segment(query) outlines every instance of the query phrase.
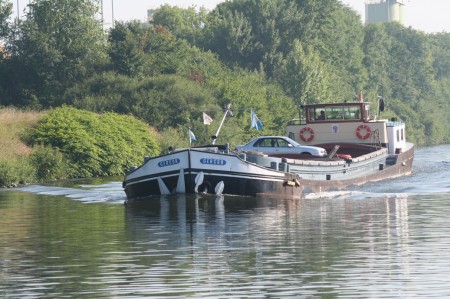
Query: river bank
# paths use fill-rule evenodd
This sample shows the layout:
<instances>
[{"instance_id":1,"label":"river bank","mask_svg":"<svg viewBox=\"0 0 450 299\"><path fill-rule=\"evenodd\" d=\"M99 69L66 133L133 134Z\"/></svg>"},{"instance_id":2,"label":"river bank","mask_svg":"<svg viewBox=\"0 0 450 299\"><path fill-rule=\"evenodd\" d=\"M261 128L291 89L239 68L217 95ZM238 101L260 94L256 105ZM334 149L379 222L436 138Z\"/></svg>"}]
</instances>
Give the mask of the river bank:
<instances>
[{"instance_id":1,"label":"river bank","mask_svg":"<svg viewBox=\"0 0 450 299\"><path fill-rule=\"evenodd\" d=\"M0 140L0 187L16 187L27 182L31 182L35 181L35 172L29 161L29 157L32 151L32 147L28 146L25 141L25 135L31 128L37 124L39 120L45 112L29 111L24 111L13 108L4 108L0 110L0 136L3 136Z\"/></svg>"}]
</instances>

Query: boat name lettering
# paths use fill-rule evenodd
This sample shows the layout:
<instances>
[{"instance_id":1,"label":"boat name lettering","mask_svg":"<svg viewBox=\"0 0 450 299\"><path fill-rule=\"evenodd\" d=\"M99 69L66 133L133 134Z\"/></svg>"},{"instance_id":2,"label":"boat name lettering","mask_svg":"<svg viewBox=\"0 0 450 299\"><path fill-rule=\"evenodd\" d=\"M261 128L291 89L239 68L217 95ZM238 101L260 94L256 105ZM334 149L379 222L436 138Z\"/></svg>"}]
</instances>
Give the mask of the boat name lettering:
<instances>
[{"instance_id":1,"label":"boat name lettering","mask_svg":"<svg viewBox=\"0 0 450 299\"><path fill-rule=\"evenodd\" d=\"M165 167L175 165L180 163L180 159L176 158L173 159L165 160L158 163L158 166L161 167Z\"/></svg>"},{"instance_id":2,"label":"boat name lettering","mask_svg":"<svg viewBox=\"0 0 450 299\"><path fill-rule=\"evenodd\" d=\"M221 159L205 158L200 159L200 161L203 164L218 165L222 166L226 164L226 161Z\"/></svg>"}]
</instances>

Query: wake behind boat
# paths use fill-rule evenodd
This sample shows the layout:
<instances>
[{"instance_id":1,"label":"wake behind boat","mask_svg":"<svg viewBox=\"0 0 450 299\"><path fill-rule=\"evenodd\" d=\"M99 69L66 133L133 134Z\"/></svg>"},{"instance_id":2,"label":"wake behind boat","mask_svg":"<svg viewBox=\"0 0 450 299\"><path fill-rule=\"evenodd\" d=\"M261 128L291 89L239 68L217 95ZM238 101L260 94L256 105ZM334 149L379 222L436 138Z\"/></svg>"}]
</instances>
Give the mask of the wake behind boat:
<instances>
[{"instance_id":1,"label":"wake behind boat","mask_svg":"<svg viewBox=\"0 0 450 299\"><path fill-rule=\"evenodd\" d=\"M213 145L176 150L160 156L145 159L143 164L126 175L123 185L128 199L158 195L165 195L177 193L203 193L248 196L266 195L287 198L300 198L307 193L337 190L353 184L358 184L411 174L414 151L414 145L406 141L405 126L404 122L371 119L369 103L363 102L349 103L319 104L304 106L306 117L289 123L287 127L288 138L284 137L288 142L281 145L262 143L251 151L231 151L228 145ZM289 140L294 140L300 143L326 149L328 154L324 157L293 153L288 152L295 145L289 144ZM273 148L269 152L270 147L277 147L277 152L273 152ZM267 138L284 138L275 136L267 136Z\"/></svg>"}]
</instances>

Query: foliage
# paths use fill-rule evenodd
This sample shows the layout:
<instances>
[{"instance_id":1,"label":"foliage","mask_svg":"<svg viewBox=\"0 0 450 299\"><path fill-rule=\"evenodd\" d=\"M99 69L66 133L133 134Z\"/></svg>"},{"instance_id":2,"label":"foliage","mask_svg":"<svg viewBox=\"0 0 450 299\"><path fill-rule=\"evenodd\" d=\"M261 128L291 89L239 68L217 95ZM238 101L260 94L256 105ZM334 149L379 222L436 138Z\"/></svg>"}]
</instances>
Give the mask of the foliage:
<instances>
[{"instance_id":1,"label":"foliage","mask_svg":"<svg viewBox=\"0 0 450 299\"><path fill-rule=\"evenodd\" d=\"M68 172L69 177L85 177L119 175L123 174L130 165L137 164L144 155L155 155L159 153L159 148L153 135L145 124L130 117L109 113L99 115L89 112L68 107L61 107L53 110L46 115L42 119L30 134L29 139L32 144L39 144L59 148L67 160Z\"/></svg>"},{"instance_id":2,"label":"foliage","mask_svg":"<svg viewBox=\"0 0 450 299\"><path fill-rule=\"evenodd\" d=\"M164 130L158 135L157 139L160 146L163 152L167 152L171 148L173 149L189 147L189 137L188 128L179 127L175 128L169 127ZM200 135L196 131L196 138L200 138Z\"/></svg>"},{"instance_id":3,"label":"foliage","mask_svg":"<svg viewBox=\"0 0 450 299\"><path fill-rule=\"evenodd\" d=\"M17 109L13 107L0 109L0 159L11 160L21 160L27 157L31 150L32 149L24 144L21 137L30 127L36 124L41 116L41 113Z\"/></svg>"},{"instance_id":4,"label":"foliage","mask_svg":"<svg viewBox=\"0 0 450 299\"><path fill-rule=\"evenodd\" d=\"M6 46L11 56L5 66L8 70L9 75L4 82L4 86L10 86L11 99L23 99L22 102L15 102L16 105L28 105L30 101L43 106L52 106L67 87L82 81L106 62L105 43L105 36L99 22L94 18L98 8L95 2L88 0L49 0L47 1L34 1L29 4L29 9L25 20L16 23L17 25L8 37Z\"/></svg>"},{"instance_id":5,"label":"foliage","mask_svg":"<svg viewBox=\"0 0 450 299\"><path fill-rule=\"evenodd\" d=\"M14 172L15 166L14 168L14 163L9 161L4 160L0 160L0 187L9 186L15 182L16 182L18 177Z\"/></svg>"},{"instance_id":6,"label":"foliage","mask_svg":"<svg viewBox=\"0 0 450 299\"><path fill-rule=\"evenodd\" d=\"M212 89L216 90L216 96L222 100L221 107L224 107L231 102L232 111L234 108L233 117L227 119L218 142L223 143L227 142L233 145L240 144L256 136L256 134L284 134L284 126L287 120L294 116L296 112L293 101L284 94L277 84L267 84L264 77L258 73L241 70L239 71L224 71L219 76L210 79L207 83ZM252 108L263 123L263 130L259 132L251 128L250 113ZM212 117L218 121L211 126L210 130L217 130L219 120L223 117L223 112L221 109ZM214 135L214 131L210 132L210 136Z\"/></svg>"},{"instance_id":7,"label":"foliage","mask_svg":"<svg viewBox=\"0 0 450 299\"><path fill-rule=\"evenodd\" d=\"M239 65L251 69L259 69L262 64L266 72L271 74L274 65L276 65L282 57L282 47L283 45L277 25L277 20L282 20L289 21L284 14L289 12L296 11L295 6L291 1L241 1L225 2L219 5L216 10L209 15L205 24L204 33L204 37L201 41L201 46L211 50L219 55L220 59L228 65Z\"/></svg>"},{"instance_id":8,"label":"foliage","mask_svg":"<svg viewBox=\"0 0 450 299\"><path fill-rule=\"evenodd\" d=\"M20 110L13 107L6 108L0 109L0 186L9 186L23 182L32 182L35 178L35 172L27 158L32 149L22 142L22 135L32 126L36 124L41 115L41 113Z\"/></svg>"},{"instance_id":9,"label":"foliage","mask_svg":"<svg viewBox=\"0 0 450 299\"><path fill-rule=\"evenodd\" d=\"M277 78L283 86L285 91L299 104L308 104L326 102L330 99L338 99L345 100L345 94L341 94L342 89L336 88L336 86L342 86L339 81L337 77L333 72L332 67L321 61L317 52L310 48L304 50L300 42L296 39L294 47L277 71Z\"/></svg>"},{"instance_id":10,"label":"foliage","mask_svg":"<svg viewBox=\"0 0 450 299\"><path fill-rule=\"evenodd\" d=\"M13 4L9 2L0 1L0 38L6 37L9 29L9 27L8 18L9 18L12 12ZM0 46L0 57L1 55L1 48Z\"/></svg>"},{"instance_id":11,"label":"foliage","mask_svg":"<svg viewBox=\"0 0 450 299\"><path fill-rule=\"evenodd\" d=\"M109 52L113 69L121 74L134 77L141 76L156 76L160 74L176 74L180 66L191 60L192 52L196 50L184 40L175 38L165 27L158 25L154 27L144 27L140 24L136 22L125 23L118 23L111 31L109 35ZM204 60L212 59L211 55L205 54L199 54L207 59Z\"/></svg>"},{"instance_id":12,"label":"foliage","mask_svg":"<svg viewBox=\"0 0 450 299\"><path fill-rule=\"evenodd\" d=\"M438 33L440 34L430 35L428 38L433 56L433 68L435 71L436 79L438 80L448 78L450 77L450 34L446 33Z\"/></svg>"},{"instance_id":13,"label":"foliage","mask_svg":"<svg viewBox=\"0 0 450 299\"><path fill-rule=\"evenodd\" d=\"M169 127L184 126L189 126L191 119L195 117L200 117L202 108L207 107L213 100L211 93L195 82L175 75L162 75L155 77L148 77L144 79L130 78L109 73L91 79L84 85L68 91L66 98L77 107L94 111L115 111L122 114L131 114L145 121L159 130Z\"/></svg>"},{"instance_id":14,"label":"foliage","mask_svg":"<svg viewBox=\"0 0 450 299\"><path fill-rule=\"evenodd\" d=\"M62 179L67 177L67 171L68 165L67 165L61 152L56 148L54 148L38 145L33 148L33 152L30 154L29 159L30 163L33 167L36 173L35 177L37 181L42 182L50 181L58 179Z\"/></svg>"},{"instance_id":15,"label":"foliage","mask_svg":"<svg viewBox=\"0 0 450 299\"><path fill-rule=\"evenodd\" d=\"M142 76L146 68L150 68L150 65L146 66L146 61L144 55L144 44L146 36L145 31L138 21L125 24L120 22L116 23L116 26L110 31L108 40L109 42L109 47L108 52L111 59L112 67L117 73L129 76Z\"/></svg>"},{"instance_id":16,"label":"foliage","mask_svg":"<svg viewBox=\"0 0 450 299\"><path fill-rule=\"evenodd\" d=\"M28 161L24 159L18 160L8 160L0 159L0 187L7 186L13 186L19 183L31 182L34 181L35 176L34 174L34 170L28 162Z\"/></svg>"},{"instance_id":17,"label":"foliage","mask_svg":"<svg viewBox=\"0 0 450 299\"><path fill-rule=\"evenodd\" d=\"M202 6L198 12L194 6L184 9L178 7L165 4L153 12L153 17L151 24L165 27L170 32L178 38L184 39L194 45L199 37L200 39L202 27L206 20L207 12Z\"/></svg>"}]
</instances>

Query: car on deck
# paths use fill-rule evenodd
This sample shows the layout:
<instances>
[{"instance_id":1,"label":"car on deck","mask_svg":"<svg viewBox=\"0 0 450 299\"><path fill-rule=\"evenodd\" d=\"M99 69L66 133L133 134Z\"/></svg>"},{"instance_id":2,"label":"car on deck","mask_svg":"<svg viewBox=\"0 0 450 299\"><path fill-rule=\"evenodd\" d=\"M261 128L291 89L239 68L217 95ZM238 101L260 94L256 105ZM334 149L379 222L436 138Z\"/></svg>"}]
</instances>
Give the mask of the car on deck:
<instances>
[{"instance_id":1,"label":"car on deck","mask_svg":"<svg viewBox=\"0 0 450 299\"><path fill-rule=\"evenodd\" d=\"M259 152L265 154L269 156L280 157L287 157L285 158L294 157L297 155L301 155L319 157L327 157L327 152L324 148L313 146L302 145L291 139L287 137L281 136L262 136L252 140L244 145L240 145L236 146L236 151L249 152Z\"/></svg>"}]
</instances>

